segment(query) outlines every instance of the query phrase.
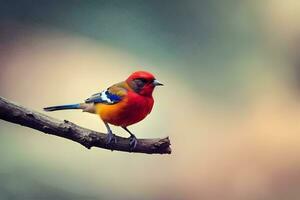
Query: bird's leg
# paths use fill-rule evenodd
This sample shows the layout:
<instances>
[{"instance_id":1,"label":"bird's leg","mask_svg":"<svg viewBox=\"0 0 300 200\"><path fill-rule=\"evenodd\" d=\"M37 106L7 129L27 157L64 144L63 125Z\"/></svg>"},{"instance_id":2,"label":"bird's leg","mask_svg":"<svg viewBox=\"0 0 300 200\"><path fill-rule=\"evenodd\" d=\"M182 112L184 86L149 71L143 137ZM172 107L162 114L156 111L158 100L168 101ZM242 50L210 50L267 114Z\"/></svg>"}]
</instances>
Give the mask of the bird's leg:
<instances>
[{"instance_id":1,"label":"bird's leg","mask_svg":"<svg viewBox=\"0 0 300 200\"><path fill-rule=\"evenodd\" d=\"M123 129L127 131L130 135L129 140L130 140L129 144L131 149L135 149L136 146L138 141L137 140L136 136L127 129L127 127L122 127Z\"/></svg>"},{"instance_id":2,"label":"bird's leg","mask_svg":"<svg viewBox=\"0 0 300 200\"><path fill-rule=\"evenodd\" d=\"M115 136L112 132L107 122L104 122L105 125L107 129L108 133L106 137L106 144L117 143L116 137Z\"/></svg>"}]
</instances>

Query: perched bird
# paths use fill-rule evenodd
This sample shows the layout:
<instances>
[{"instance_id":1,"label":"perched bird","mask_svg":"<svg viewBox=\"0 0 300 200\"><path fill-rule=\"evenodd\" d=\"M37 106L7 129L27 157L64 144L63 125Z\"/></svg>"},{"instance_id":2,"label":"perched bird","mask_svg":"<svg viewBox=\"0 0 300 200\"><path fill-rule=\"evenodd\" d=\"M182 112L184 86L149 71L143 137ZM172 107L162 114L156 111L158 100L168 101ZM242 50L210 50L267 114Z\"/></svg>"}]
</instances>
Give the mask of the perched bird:
<instances>
[{"instance_id":1,"label":"perched bird","mask_svg":"<svg viewBox=\"0 0 300 200\"><path fill-rule=\"evenodd\" d=\"M45 111L51 111L71 109L82 109L83 111L99 115L106 127L108 132L106 139L107 144L116 143L116 138L110 128L109 124L122 127L125 130L130 134L130 148L135 148L137 144L137 140L134 134L129 131L127 127L142 120L151 112L154 102L152 94L155 87L163 85L150 73L145 71L138 71L131 74L125 81L115 84L103 91L92 95L90 98L86 99L84 103L73 104L53 106L44 108Z\"/></svg>"}]
</instances>

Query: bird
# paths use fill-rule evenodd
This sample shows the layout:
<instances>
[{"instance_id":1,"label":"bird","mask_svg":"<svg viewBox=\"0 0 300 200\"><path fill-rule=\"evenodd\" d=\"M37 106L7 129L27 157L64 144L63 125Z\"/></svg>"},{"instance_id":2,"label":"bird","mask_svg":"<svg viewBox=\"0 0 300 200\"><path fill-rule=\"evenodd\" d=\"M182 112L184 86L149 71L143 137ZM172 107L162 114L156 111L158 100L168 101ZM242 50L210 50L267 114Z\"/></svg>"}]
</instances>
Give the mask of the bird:
<instances>
[{"instance_id":1,"label":"bird","mask_svg":"<svg viewBox=\"0 0 300 200\"><path fill-rule=\"evenodd\" d=\"M118 126L122 128L130 134L129 141L130 148L134 149L138 142L136 137L127 127L143 120L152 110L154 104L154 100L152 95L155 87L158 86L163 86L163 84L156 79L152 73L145 71L135 71L124 81L114 84L106 89L92 95L82 103L70 104L45 107L43 111L54 111L63 110L80 109L84 112L86 112L99 115L101 120L103 121L107 130L107 134L105 140L107 145L112 145L117 143L116 137L111 130L110 125Z\"/></svg>"}]
</instances>

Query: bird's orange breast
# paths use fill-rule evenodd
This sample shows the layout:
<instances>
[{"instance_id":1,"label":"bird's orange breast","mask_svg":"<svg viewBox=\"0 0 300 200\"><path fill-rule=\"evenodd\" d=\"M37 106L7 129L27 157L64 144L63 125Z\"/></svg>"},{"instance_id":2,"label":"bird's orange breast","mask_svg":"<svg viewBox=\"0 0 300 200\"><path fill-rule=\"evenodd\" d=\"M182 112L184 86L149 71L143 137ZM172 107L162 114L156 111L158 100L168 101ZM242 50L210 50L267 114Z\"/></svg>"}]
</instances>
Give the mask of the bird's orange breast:
<instances>
[{"instance_id":1,"label":"bird's orange breast","mask_svg":"<svg viewBox=\"0 0 300 200\"><path fill-rule=\"evenodd\" d=\"M123 126L125 127L133 124L138 122L142 120L151 112L153 105L154 102L152 97L147 97L141 96L132 92L130 92L123 100L118 103L110 105L106 104L102 104L100 103L96 104L96 113L100 115L101 119L106 122L117 126Z\"/></svg>"}]
</instances>

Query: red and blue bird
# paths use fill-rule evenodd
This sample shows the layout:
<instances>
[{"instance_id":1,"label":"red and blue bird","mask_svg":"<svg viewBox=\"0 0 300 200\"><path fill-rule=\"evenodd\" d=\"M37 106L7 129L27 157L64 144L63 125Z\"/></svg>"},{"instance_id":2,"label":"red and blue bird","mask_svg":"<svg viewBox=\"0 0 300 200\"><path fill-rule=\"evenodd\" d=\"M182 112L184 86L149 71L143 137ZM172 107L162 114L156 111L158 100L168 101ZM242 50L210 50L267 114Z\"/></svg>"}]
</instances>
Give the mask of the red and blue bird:
<instances>
[{"instance_id":1,"label":"red and blue bird","mask_svg":"<svg viewBox=\"0 0 300 200\"><path fill-rule=\"evenodd\" d=\"M91 96L90 98L86 99L84 103L73 104L54 106L44 108L45 111L51 111L73 109L80 109L87 112L99 115L106 127L108 132L106 139L106 143L110 145L117 142L115 136L112 132L109 124L122 127L125 130L130 134L130 147L135 148L137 144L137 140L136 137L127 127L144 119L151 111L153 107L154 101L152 94L155 87L163 85L151 73L144 71L138 71L133 73L124 81L115 84L105 90L102 91Z\"/></svg>"}]
</instances>

